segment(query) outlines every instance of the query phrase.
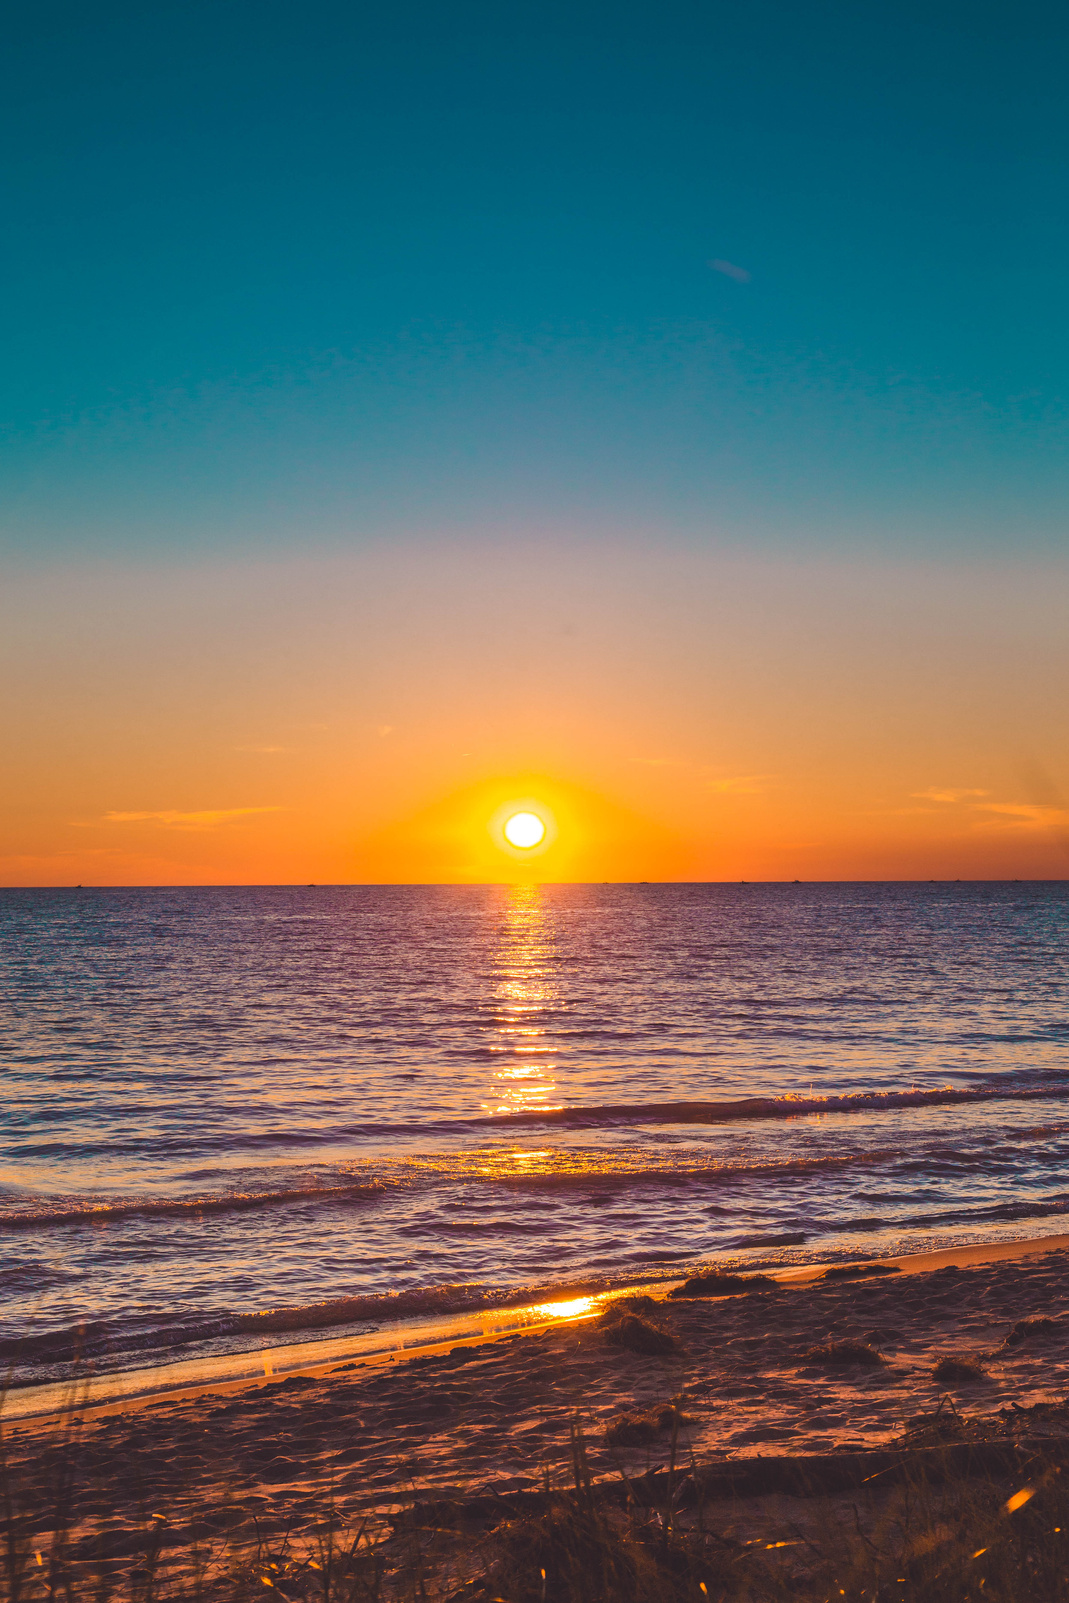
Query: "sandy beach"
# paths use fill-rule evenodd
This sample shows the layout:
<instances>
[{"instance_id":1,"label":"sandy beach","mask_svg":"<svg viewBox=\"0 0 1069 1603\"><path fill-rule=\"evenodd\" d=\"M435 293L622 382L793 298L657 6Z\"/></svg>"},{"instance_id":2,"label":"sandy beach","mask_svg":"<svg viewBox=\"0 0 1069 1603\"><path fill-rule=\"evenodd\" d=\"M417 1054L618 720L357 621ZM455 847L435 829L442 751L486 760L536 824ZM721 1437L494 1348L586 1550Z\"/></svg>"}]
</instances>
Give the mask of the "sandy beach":
<instances>
[{"instance_id":1,"label":"sandy beach","mask_svg":"<svg viewBox=\"0 0 1069 1603\"><path fill-rule=\"evenodd\" d=\"M608 1482L664 1468L671 1450L692 1469L843 1454L961 1440L1034 1442L1069 1435L1069 1240L1060 1237L883 1261L881 1274L799 1269L727 1296L681 1296L682 1283L531 1335L468 1343L411 1361L346 1365L325 1376L305 1375L87 1414L78 1428L77 1474L66 1495L77 1539L118 1559L135 1546L147 1512L166 1526L166 1546L176 1551L212 1536L239 1545L285 1534L291 1542L312 1541L327 1507L342 1526L411 1498L470 1500L568 1484L577 1421L593 1475ZM20 1503L44 1543L69 1422L37 1420L8 1429L8 1456Z\"/></svg>"}]
</instances>

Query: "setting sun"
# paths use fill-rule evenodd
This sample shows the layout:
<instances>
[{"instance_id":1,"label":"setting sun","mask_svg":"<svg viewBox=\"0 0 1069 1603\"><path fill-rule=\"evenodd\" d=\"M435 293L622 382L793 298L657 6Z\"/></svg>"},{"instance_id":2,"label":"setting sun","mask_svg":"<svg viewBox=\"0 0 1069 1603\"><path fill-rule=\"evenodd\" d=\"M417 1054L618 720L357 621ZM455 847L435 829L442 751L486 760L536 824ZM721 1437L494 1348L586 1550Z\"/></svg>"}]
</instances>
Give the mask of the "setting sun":
<instances>
[{"instance_id":1,"label":"setting sun","mask_svg":"<svg viewBox=\"0 0 1069 1603\"><path fill-rule=\"evenodd\" d=\"M522 849L530 849L540 844L545 837L546 828L542 819L532 812L518 812L509 818L504 827L504 835L512 846Z\"/></svg>"}]
</instances>

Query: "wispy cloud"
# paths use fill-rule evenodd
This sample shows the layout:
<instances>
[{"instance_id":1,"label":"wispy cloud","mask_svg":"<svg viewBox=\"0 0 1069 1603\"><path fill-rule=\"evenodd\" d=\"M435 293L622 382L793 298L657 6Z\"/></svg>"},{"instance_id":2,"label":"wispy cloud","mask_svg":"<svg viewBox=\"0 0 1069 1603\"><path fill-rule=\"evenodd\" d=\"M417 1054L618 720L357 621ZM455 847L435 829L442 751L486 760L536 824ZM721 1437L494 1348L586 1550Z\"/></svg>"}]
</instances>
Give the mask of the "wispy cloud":
<instances>
[{"instance_id":1,"label":"wispy cloud","mask_svg":"<svg viewBox=\"0 0 1069 1603\"><path fill-rule=\"evenodd\" d=\"M631 756L628 760L633 764L657 769L664 768L674 768L684 770L707 789L723 795L754 795L763 793L769 782L777 779L779 775L772 773L732 775L718 775L711 765L693 763L687 760L664 757Z\"/></svg>"},{"instance_id":2,"label":"wispy cloud","mask_svg":"<svg viewBox=\"0 0 1069 1603\"><path fill-rule=\"evenodd\" d=\"M777 778L775 774L733 775L725 778L710 779L707 786L716 793L735 795L752 795L764 793L768 782Z\"/></svg>"},{"instance_id":3,"label":"wispy cloud","mask_svg":"<svg viewBox=\"0 0 1069 1603\"><path fill-rule=\"evenodd\" d=\"M925 791L910 794L916 799L951 804L965 800L987 796L990 792L980 789L944 789L932 788Z\"/></svg>"},{"instance_id":4,"label":"wispy cloud","mask_svg":"<svg viewBox=\"0 0 1069 1603\"><path fill-rule=\"evenodd\" d=\"M752 276L749 271L729 261L722 259L713 259L708 262L708 266L714 270L740 283L750 283Z\"/></svg>"},{"instance_id":5,"label":"wispy cloud","mask_svg":"<svg viewBox=\"0 0 1069 1603\"><path fill-rule=\"evenodd\" d=\"M1064 834L1069 823L1069 809L1054 800L1039 802L994 801L986 799L992 794L988 790L973 788L933 788L912 794L914 799L946 805L964 804L969 825L973 830L1028 830L1052 832L1059 837ZM930 808L898 809L901 814L931 812Z\"/></svg>"},{"instance_id":6,"label":"wispy cloud","mask_svg":"<svg viewBox=\"0 0 1069 1603\"><path fill-rule=\"evenodd\" d=\"M979 811L997 816L986 821L987 827L1012 827L1030 829L1063 829L1069 819L1066 809L1046 804L1012 803L983 803Z\"/></svg>"},{"instance_id":7,"label":"wispy cloud","mask_svg":"<svg viewBox=\"0 0 1069 1603\"><path fill-rule=\"evenodd\" d=\"M104 815L104 822L113 824L154 823L172 828L187 829L210 829L235 820L252 816L274 813L285 809L276 806L204 810L187 812L171 810L125 812L111 811Z\"/></svg>"},{"instance_id":8,"label":"wispy cloud","mask_svg":"<svg viewBox=\"0 0 1069 1603\"><path fill-rule=\"evenodd\" d=\"M293 749L280 745L248 745L234 747L236 751L243 753L264 754L275 754L287 752Z\"/></svg>"}]
</instances>

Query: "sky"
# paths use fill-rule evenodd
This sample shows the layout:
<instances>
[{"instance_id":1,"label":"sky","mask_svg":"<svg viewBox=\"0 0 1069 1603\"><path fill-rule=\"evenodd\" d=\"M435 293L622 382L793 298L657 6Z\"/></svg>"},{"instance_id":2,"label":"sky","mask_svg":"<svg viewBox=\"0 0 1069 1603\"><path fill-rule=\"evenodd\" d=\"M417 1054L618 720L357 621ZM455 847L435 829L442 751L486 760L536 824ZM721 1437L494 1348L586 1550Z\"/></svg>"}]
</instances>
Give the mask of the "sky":
<instances>
[{"instance_id":1,"label":"sky","mask_svg":"<svg viewBox=\"0 0 1069 1603\"><path fill-rule=\"evenodd\" d=\"M4 248L0 268L0 680L0 883L12 885L656 879L1052 878L1069 871L1069 754L1066 749L1069 144L1069 19L1047 4L593 4L262 3L46 4L12 18L0 78ZM544 847L525 857L502 847L498 814L530 802L553 824Z\"/></svg>"}]
</instances>

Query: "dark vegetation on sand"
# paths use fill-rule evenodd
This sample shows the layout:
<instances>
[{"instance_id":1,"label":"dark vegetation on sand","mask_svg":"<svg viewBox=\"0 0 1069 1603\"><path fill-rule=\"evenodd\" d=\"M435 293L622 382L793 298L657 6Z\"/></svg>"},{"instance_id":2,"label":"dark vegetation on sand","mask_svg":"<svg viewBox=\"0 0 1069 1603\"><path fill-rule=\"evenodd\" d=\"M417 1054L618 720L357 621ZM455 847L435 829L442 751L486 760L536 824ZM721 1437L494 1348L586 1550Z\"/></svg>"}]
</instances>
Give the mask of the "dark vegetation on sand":
<instances>
[{"instance_id":1,"label":"dark vegetation on sand","mask_svg":"<svg viewBox=\"0 0 1069 1603\"><path fill-rule=\"evenodd\" d=\"M624 1417L606 1432L608 1440L670 1432L665 1470L657 1475L593 1480L582 1423L573 1421L568 1482L526 1495L445 1499L408 1495L350 1525L338 1518L329 1485L319 1488L319 1517L297 1542L284 1533L235 1541L228 1536L237 1514L224 1497L176 1540L168 1510L150 1506L134 1472L123 1483L130 1505L124 1541L106 1540L103 1524L72 1520L72 1493L79 1476L78 1425L58 1426L51 1508L24 1508L18 1474L6 1452L0 1455L0 1600L11 1603L244 1603L269 1593L288 1603L696 1603L708 1598L724 1603L982 1603L1069 1603L1069 1460L1069 1440L1025 1456L1008 1479L1005 1451L993 1474L951 1458L946 1442L968 1436L967 1423L952 1407L912 1422L912 1440L940 1440L940 1449L899 1454L892 1473L865 1477L864 1454L836 1466L850 1484L839 1497L798 1480L793 1497L773 1499L762 1524L747 1523L745 1500L729 1500L688 1461L679 1435L686 1418L675 1401L645 1416Z\"/></svg>"},{"instance_id":2,"label":"dark vegetation on sand","mask_svg":"<svg viewBox=\"0 0 1069 1603\"><path fill-rule=\"evenodd\" d=\"M899 1266L877 1263L871 1264L858 1264L836 1265L824 1271L820 1278L825 1281L871 1278L900 1273Z\"/></svg>"},{"instance_id":3,"label":"dark vegetation on sand","mask_svg":"<svg viewBox=\"0 0 1069 1603\"><path fill-rule=\"evenodd\" d=\"M774 1290L778 1289L777 1281L768 1276L759 1274L741 1275L720 1271L713 1271L692 1276L681 1285L673 1288L668 1294L672 1299L689 1298L714 1298L724 1296Z\"/></svg>"},{"instance_id":4,"label":"dark vegetation on sand","mask_svg":"<svg viewBox=\"0 0 1069 1603\"><path fill-rule=\"evenodd\" d=\"M858 1365L873 1367L881 1364L885 1361L876 1349L864 1341L846 1339L831 1341L814 1346L804 1354L803 1363L807 1365L830 1367Z\"/></svg>"},{"instance_id":5,"label":"dark vegetation on sand","mask_svg":"<svg viewBox=\"0 0 1069 1603\"><path fill-rule=\"evenodd\" d=\"M656 1316L657 1304L650 1296L622 1297L614 1301L598 1319L598 1328L607 1344L625 1348L635 1353L653 1356L665 1356L679 1351L680 1343Z\"/></svg>"}]
</instances>

